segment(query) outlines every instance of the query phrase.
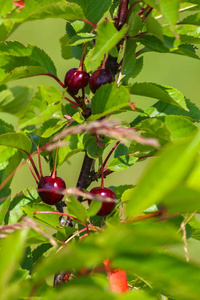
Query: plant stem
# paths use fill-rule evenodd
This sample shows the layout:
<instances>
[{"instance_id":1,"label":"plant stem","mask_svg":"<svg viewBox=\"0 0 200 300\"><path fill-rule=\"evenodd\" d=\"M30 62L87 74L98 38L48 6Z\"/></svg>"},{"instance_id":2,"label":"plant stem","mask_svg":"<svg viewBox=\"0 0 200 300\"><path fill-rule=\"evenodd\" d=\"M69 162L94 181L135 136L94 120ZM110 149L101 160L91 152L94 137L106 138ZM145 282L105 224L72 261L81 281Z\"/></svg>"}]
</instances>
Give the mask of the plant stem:
<instances>
[{"instance_id":1,"label":"plant stem","mask_svg":"<svg viewBox=\"0 0 200 300\"><path fill-rule=\"evenodd\" d=\"M117 19L115 23L115 28L116 26L117 30L120 30L125 23L127 18L128 5L129 1L127 0L121 0L119 6L117 15Z\"/></svg>"},{"instance_id":2,"label":"plant stem","mask_svg":"<svg viewBox=\"0 0 200 300\"><path fill-rule=\"evenodd\" d=\"M81 106L77 103L66 97L65 98L66 100L77 107L79 107Z\"/></svg>"},{"instance_id":3,"label":"plant stem","mask_svg":"<svg viewBox=\"0 0 200 300\"><path fill-rule=\"evenodd\" d=\"M118 141L111 150L107 156L103 164L103 166L104 168L108 160L114 151L117 147L119 145L120 141Z\"/></svg>"},{"instance_id":4,"label":"plant stem","mask_svg":"<svg viewBox=\"0 0 200 300\"><path fill-rule=\"evenodd\" d=\"M91 167L94 160L87 155L87 153L85 153L85 154L81 170L77 183L76 187L81 189L84 188L86 189L90 184L91 183L90 174ZM83 197L78 197L80 201L80 198L83 199L81 198Z\"/></svg>"},{"instance_id":5,"label":"plant stem","mask_svg":"<svg viewBox=\"0 0 200 300\"><path fill-rule=\"evenodd\" d=\"M151 12L153 9L154 8L150 8L149 10L142 20L142 22L146 22L144 21L146 20L148 16Z\"/></svg>"},{"instance_id":6,"label":"plant stem","mask_svg":"<svg viewBox=\"0 0 200 300\"><path fill-rule=\"evenodd\" d=\"M97 24L95 24L86 19L77 19L79 20L89 24L90 25L95 28L97 28Z\"/></svg>"},{"instance_id":7,"label":"plant stem","mask_svg":"<svg viewBox=\"0 0 200 300\"><path fill-rule=\"evenodd\" d=\"M31 172L32 176L33 176L36 182L37 185L39 182L35 175L31 166L30 160L29 162L29 168Z\"/></svg>"},{"instance_id":8,"label":"plant stem","mask_svg":"<svg viewBox=\"0 0 200 300\"><path fill-rule=\"evenodd\" d=\"M104 179L103 166L103 159L101 155L101 188L104 188Z\"/></svg>"},{"instance_id":9,"label":"plant stem","mask_svg":"<svg viewBox=\"0 0 200 300\"><path fill-rule=\"evenodd\" d=\"M52 169L51 177L54 178L56 177L56 172L57 158L58 148L56 148L54 162L53 171Z\"/></svg>"},{"instance_id":10,"label":"plant stem","mask_svg":"<svg viewBox=\"0 0 200 300\"><path fill-rule=\"evenodd\" d=\"M78 71L82 71L83 69L84 55L85 57L84 52L85 54L85 50L87 43L88 42L86 42L83 47L83 48L80 61Z\"/></svg>"},{"instance_id":11,"label":"plant stem","mask_svg":"<svg viewBox=\"0 0 200 300\"><path fill-rule=\"evenodd\" d=\"M43 176L41 163L41 160L39 148L37 148L38 158L39 168L41 179Z\"/></svg>"},{"instance_id":12,"label":"plant stem","mask_svg":"<svg viewBox=\"0 0 200 300\"><path fill-rule=\"evenodd\" d=\"M54 75L50 73L45 73L47 74L43 73L45 74L40 74L38 75L43 75L51 77L57 81L63 88L65 88L64 83L63 83L58 79L60 78L58 78Z\"/></svg>"}]
</instances>

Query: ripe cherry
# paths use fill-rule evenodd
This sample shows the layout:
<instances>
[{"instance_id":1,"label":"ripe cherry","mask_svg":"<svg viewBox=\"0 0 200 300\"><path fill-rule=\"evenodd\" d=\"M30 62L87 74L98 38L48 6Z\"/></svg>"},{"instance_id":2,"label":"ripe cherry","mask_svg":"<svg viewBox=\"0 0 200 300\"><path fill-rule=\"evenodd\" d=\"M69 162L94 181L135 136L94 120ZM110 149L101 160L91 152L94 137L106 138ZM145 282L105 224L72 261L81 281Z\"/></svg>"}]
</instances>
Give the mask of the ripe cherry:
<instances>
[{"instance_id":1,"label":"ripe cherry","mask_svg":"<svg viewBox=\"0 0 200 300\"><path fill-rule=\"evenodd\" d=\"M66 187L64 180L62 178L53 176L44 176L46 177L42 177L38 184L38 193L44 203L51 205L54 205L61 201L64 195L60 194L59 192L67 188ZM39 191L39 189L47 189L43 191Z\"/></svg>"},{"instance_id":2,"label":"ripe cherry","mask_svg":"<svg viewBox=\"0 0 200 300\"><path fill-rule=\"evenodd\" d=\"M90 75L85 71L74 68L72 68L66 73L64 83L65 83L65 87L67 87L67 92L68 90L69 94L75 95L78 93L79 89L83 88L87 86L89 82Z\"/></svg>"},{"instance_id":3,"label":"ripe cherry","mask_svg":"<svg viewBox=\"0 0 200 300\"><path fill-rule=\"evenodd\" d=\"M109 188L101 187L94 187L90 192L91 194L96 196L98 195L104 198L109 197L109 198L116 199L116 196L113 190ZM109 202L105 201L107 202L102 202L101 208L100 209L97 214L97 215L102 216L106 216L108 215L114 210L115 206L115 202ZM89 204L91 203L91 200L88 200Z\"/></svg>"},{"instance_id":4,"label":"ripe cherry","mask_svg":"<svg viewBox=\"0 0 200 300\"><path fill-rule=\"evenodd\" d=\"M89 85L92 92L95 93L98 88L102 85L109 83L111 83L113 81L113 77L111 71L107 69L98 69L100 70L96 70L91 76L89 81Z\"/></svg>"}]
</instances>

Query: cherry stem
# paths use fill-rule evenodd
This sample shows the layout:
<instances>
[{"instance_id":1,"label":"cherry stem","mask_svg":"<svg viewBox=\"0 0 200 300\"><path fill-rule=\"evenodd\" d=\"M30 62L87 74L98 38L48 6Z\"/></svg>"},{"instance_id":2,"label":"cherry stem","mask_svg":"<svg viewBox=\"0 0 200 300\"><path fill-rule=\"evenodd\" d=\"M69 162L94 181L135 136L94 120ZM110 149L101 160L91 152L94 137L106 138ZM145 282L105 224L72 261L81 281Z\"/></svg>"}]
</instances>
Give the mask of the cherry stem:
<instances>
[{"instance_id":1,"label":"cherry stem","mask_svg":"<svg viewBox=\"0 0 200 300\"><path fill-rule=\"evenodd\" d=\"M106 164L112 154L117 147L119 145L120 141L118 141L111 150L107 156L103 164L103 166L104 168Z\"/></svg>"},{"instance_id":2,"label":"cherry stem","mask_svg":"<svg viewBox=\"0 0 200 300\"><path fill-rule=\"evenodd\" d=\"M45 74L38 74L41 75L45 75L51 77L57 81L64 89L65 87L64 83L61 82L59 78L58 78L54 75L51 73L45 73L47 74L43 73Z\"/></svg>"},{"instance_id":3,"label":"cherry stem","mask_svg":"<svg viewBox=\"0 0 200 300\"><path fill-rule=\"evenodd\" d=\"M30 153L29 153L25 150L20 148L20 150L21 150L26 153L32 165L36 175L37 175L37 177L40 181L41 177L39 173L33 160Z\"/></svg>"},{"instance_id":4,"label":"cherry stem","mask_svg":"<svg viewBox=\"0 0 200 300\"><path fill-rule=\"evenodd\" d=\"M38 158L39 167L41 179L43 176L41 163L41 160L39 148L37 148Z\"/></svg>"},{"instance_id":5,"label":"cherry stem","mask_svg":"<svg viewBox=\"0 0 200 300\"><path fill-rule=\"evenodd\" d=\"M141 2L142 1L135 1L130 7L127 12L126 15L126 20L131 11L133 7L137 4Z\"/></svg>"},{"instance_id":6,"label":"cherry stem","mask_svg":"<svg viewBox=\"0 0 200 300\"><path fill-rule=\"evenodd\" d=\"M39 182L35 175L31 166L30 160L29 162L29 167L32 174L36 182L37 185Z\"/></svg>"},{"instance_id":7,"label":"cherry stem","mask_svg":"<svg viewBox=\"0 0 200 300\"><path fill-rule=\"evenodd\" d=\"M143 16L144 12L150 8L149 4L148 6L142 9L141 10L139 14L139 16Z\"/></svg>"},{"instance_id":8,"label":"cherry stem","mask_svg":"<svg viewBox=\"0 0 200 300\"><path fill-rule=\"evenodd\" d=\"M51 175L52 178L55 178L56 176L56 170L57 160L58 148L56 148L55 153L54 164L53 169Z\"/></svg>"},{"instance_id":9,"label":"cherry stem","mask_svg":"<svg viewBox=\"0 0 200 300\"><path fill-rule=\"evenodd\" d=\"M83 69L83 65L85 54L85 50L87 43L85 43L83 47L83 48L82 52L79 66L78 71L82 71Z\"/></svg>"},{"instance_id":10,"label":"cherry stem","mask_svg":"<svg viewBox=\"0 0 200 300\"><path fill-rule=\"evenodd\" d=\"M33 214L35 215L40 214L55 214L70 217L68 218L73 219L77 221L83 225L86 226L86 224L85 224L78 219L68 214L60 212L50 211L37 211L35 210Z\"/></svg>"},{"instance_id":11,"label":"cherry stem","mask_svg":"<svg viewBox=\"0 0 200 300\"><path fill-rule=\"evenodd\" d=\"M135 53L135 57L138 57L141 53L142 55L142 53L145 49L145 47L141 49Z\"/></svg>"},{"instance_id":12,"label":"cherry stem","mask_svg":"<svg viewBox=\"0 0 200 300\"><path fill-rule=\"evenodd\" d=\"M148 16L151 12L153 9L154 8L150 8L146 15L145 16L142 20L142 22L146 22L144 21L146 20Z\"/></svg>"},{"instance_id":13,"label":"cherry stem","mask_svg":"<svg viewBox=\"0 0 200 300\"><path fill-rule=\"evenodd\" d=\"M105 69L105 64L106 66L107 57L105 53L104 56L102 64L101 69Z\"/></svg>"},{"instance_id":14,"label":"cherry stem","mask_svg":"<svg viewBox=\"0 0 200 300\"><path fill-rule=\"evenodd\" d=\"M101 155L101 188L104 188L104 174L103 169L104 171L103 163L103 159Z\"/></svg>"},{"instance_id":15,"label":"cherry stem","mask_svg":"<svg viewBox=\"0 0 200 300\"><path fill-rule=\"evenodd\" d=\"M65 98L66 100L77 107L79 107L81 106L77 103L66 97Z\"/></svg>"},{"instance_id":16,"label":"cherry stem","mask_svg":"<svg viewBox=\"0 0 200 300\"><path fill-rule=\"evenodd\" d=\"M86 19L77 19L79 20L89 24L90 25L95 28L97 28L97 24L95 24Z\"/></svg>"}]
</instances>

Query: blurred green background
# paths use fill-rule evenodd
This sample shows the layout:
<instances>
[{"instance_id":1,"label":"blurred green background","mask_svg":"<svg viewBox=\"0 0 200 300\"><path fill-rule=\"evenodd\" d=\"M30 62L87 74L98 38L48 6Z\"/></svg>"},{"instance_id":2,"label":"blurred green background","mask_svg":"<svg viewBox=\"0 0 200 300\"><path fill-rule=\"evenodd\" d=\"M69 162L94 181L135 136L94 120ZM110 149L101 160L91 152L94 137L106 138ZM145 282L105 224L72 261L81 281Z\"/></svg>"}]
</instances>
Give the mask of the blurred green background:
<instances>
[{"instance_id":1,"label":"blurred green background","mask_svg":"<svg viewBox=\"0 0 200 300\"><path fill-rule=\"evenodd\" d=\"M152 82L172 86L179 90L188 98L198 106L200 106L200 61L191 58L183 57L179 55L175 55L151 53L144 54L144 67L141 73L136 79L137 82ZM54 62L58 72L58 77L63 81L66 72L73 67L78 67L79 62L76 60L66 61L61 56L61 50L59 42L60 37L65 34L65 20L48 19L48 20L37 21L23 24L9 37L9 40L17 40L21 42L25 45L29 43L44 49ZM125 184L135 184L138 180L147 164L150 160L138 163L126 171L111 174L105 181L105 186ZM66 182L67 187L74 187L77 181L83 158L83 153L74 156L67 161L58 171L58 176L61 176ZM12 183L13 193L17 193L29 187L34 187L35 183L27 164L17 172ZM61 89L57 82L50 78L45 76L36 76L36 77L15 81L8 84L9 87L18 85L33 86L36 90L37 85L43 84L48 86L52 85L61 91ZM140 97L134 97L133 100L140 107L144 108L149 106L156 102L151 99ZM191 241L190 253L194 258L198 260L198 258L195 240ZM136 113L133 112L125 114L119 116L124 118L129 121L136 117ZM17 120L9 115L0 114L7 121L16 124ZM49 175L49 168L42 160L44 175ZM183 253L183 247L174 250ZM95 182L91 187L100 185L101 184Z\"/></svg>"}]
</instances>

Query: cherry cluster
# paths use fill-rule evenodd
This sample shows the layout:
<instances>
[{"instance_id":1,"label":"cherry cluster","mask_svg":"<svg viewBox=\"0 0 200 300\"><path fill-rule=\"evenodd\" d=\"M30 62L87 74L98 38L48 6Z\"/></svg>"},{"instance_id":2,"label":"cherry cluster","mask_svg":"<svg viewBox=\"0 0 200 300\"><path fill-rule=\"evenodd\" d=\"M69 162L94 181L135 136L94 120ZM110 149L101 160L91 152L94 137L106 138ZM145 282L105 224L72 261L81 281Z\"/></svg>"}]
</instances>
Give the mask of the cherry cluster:
<instances>
[{"instance_id":1,"label":"cherry cluster","mask_svg":"<svg viewBox=\"0 0 200 300\"><path fill-rule=\"evenodd\" d=\"M82 68L82 61L79 68L73 68L68 71L65 76L64 86L67 88L67 92L73 97L78 93L80 89L83 89L89 84L90 89L94 94L102 85L113 82L113 77L112 72L104 67L93 72L91 76L86 72ZM59 203L63 198L63 193L66 188L65 181L61 178L56 176L55 165L53 170L50 176L39 176L39 182L36 181L38 185L38 193L43 202L50 205L55 205ZM92 195L97 196L99 195L101 198L105 198L116 199L115 193L111 189L103 187L103 182L100 187L93 188L90 192ZM114 210L115 206L115 201L103 201L100 209L96 215L102 216L106 216L110 214ZM88 200L89 205L91 204L91 200Z\"/></svg>"},{"instance_id":2,"label":"cherry cluster","mask_svg":"<svg viewBox=\"0 0 200 300\"><path fill-rule=\"evenodd\" d=\"M90 90L94 93L95 93L97 89L101 86L105 84L110 83L113 81L113 77L111 71L107 69L99 69L93 72L94 73L90 76L86 71L82 70L82 68L76 69L78 68L72 68L66 73L64 82L65 86L65 87L70 95L75 95L77 94L79 90L85 88L89 83Z\"/></svg>"}]
</instances>

